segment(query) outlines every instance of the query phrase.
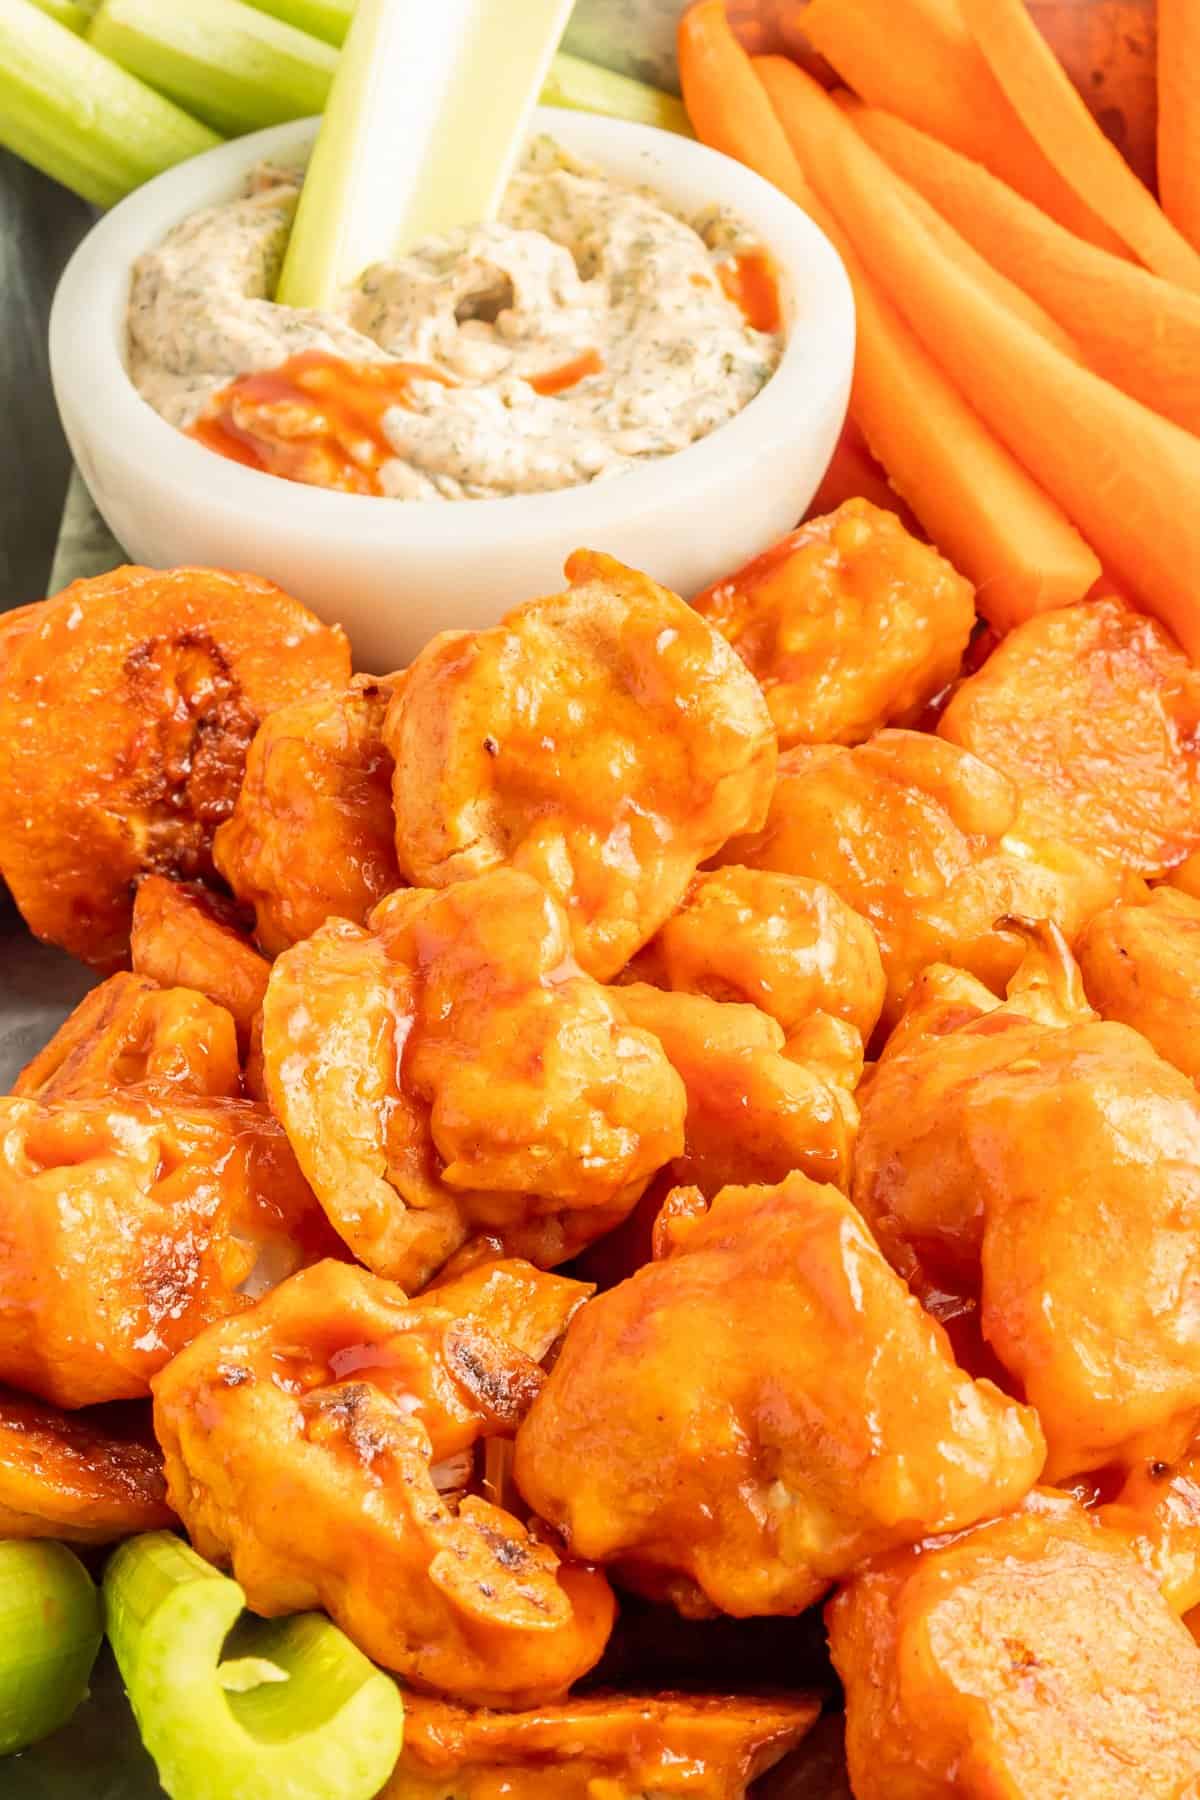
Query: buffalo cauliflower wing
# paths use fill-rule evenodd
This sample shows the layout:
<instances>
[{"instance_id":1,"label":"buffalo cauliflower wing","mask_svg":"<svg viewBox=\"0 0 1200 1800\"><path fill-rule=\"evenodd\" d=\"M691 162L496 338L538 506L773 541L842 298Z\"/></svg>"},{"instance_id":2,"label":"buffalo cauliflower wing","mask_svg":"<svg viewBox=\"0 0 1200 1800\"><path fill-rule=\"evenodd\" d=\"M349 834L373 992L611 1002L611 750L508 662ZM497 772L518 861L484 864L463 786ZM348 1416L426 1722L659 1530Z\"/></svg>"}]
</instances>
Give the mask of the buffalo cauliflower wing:
<instances>
[{"instance_id":1,"label":"buffalo cauliflower wing","mask_svg":"<svg viewBox=\"0 0 1200 1800\"><path fill-rule=\"evenodd\" d=\"M565 914L528 874L502 869L441 891L401 889L376 908L370 932L336 920L278 958L266 993L263 1045L267 1090L308 1178L336 1228L363 1262L409 1288L421 1287L475 1232L496 1232L510 1252L548 1266L563 1260L628 1214L652 1175L683 1148L684 1089L655 1038L627 1024L618 1002L574 963Z\"/></svg>"},{"instance_id":2,"label":"buffalo cauliflower wing","mask_svg":"<svg viewBox=\"0 0 1200 1800\"><path fill-rule=\"evenodd\" d=\"M862 1045L857 1033L843 1021L815 1014L790 1041L776 1021L753 1006L719 1002L700 995L668 993L639 982L610 990L630 1024L656 1037L685 1086L687 1102L684 1151L672 1163L678 1182L695 1185L710 1196L733 1182L775 1184L795 1170L843 1188L847 1185L858 1114L852 1093L862 1072Z\"/></svg>"},{"instance_id":3,"label":"buffalo cauliflower wing","mask_svg":"<svg viewBox=\"0 0 1200 1800\"><path fill-rule=\"evenodd\" d=\"M1165 1058L1194 1080L1200 1077L1200 900L1166 885L1152 891L1145 905L1115 905L1092 918L1076 948L1088 999L1105 1018L1116 1019L1139 1030Z\"/></svg>"},{"instance_id":4,"label":"buffalo cauliflower wing","mask_svg":"<svg viewBox=\"0 0 1200 1800\"><path fill-rule=\"evenodd\" d=\"M957 1368L943 1333L888 1266L844 1196L795 1173L777 1187L728 1187L707 1204L695 1190L676 1190L658 1223L655 1261L581 1309L517 1439L514 1477L526 1498L578 1555L618 1565L623 1579L692 1613L718 1609L740 1616L802 1612L864 1557L935 1531L959 1528L1017 1504L1037 1479L1046 1451L1035 1413Z\"/></svg>"},{"instance_id":5,"label":"buffalo cauliflower wing","mask_svg":"<svg viewBox=\"0 0 1200 1800\"><path fill-rule=\"evenodd\" d=\"M886 1023L893 1023L914 980L930 964L944 960L968 969L992 985L1001 985L1019 961L1019 949L994 923L1005 914L1052 919L1073 936L1085 919L1118 896L1120 880L1082 852L1061 844L1016 838L1019 798L1007 774L954 745L913 731L887 730L854 749L832 746L794 749L783 757L768 819L761 831L725 846L720 861L789 873L825 883L874 927L887 978Z\"/></svg>"},{"instance_id":6,"label":"buffalo cauliflower wing","mask_svg":"<svg viewBox=\"0 0 1200 1800\"><path fill-rule=\"evenodd\" d=\"M752 1003L777 1021L789 1037L818 1012L846 1020L867 1043L878 1021L885 995L885 977L873 928L825 883L770 870L728 866L696 875L678 909L631 964L626 976L672 991L705 995L714 1000Z\"/></svg>"},{"instance_id":7,"label":"buffalo cauliflower wing","mask_svg":"<svg viewBox=\"0 0 1200 1800\"><path fill-rule=\"evenodd\" d=\"M236 1030L231 1013L191 988L160 988L143 976L120 972L87 993L52 1038L18 1075L12 1094L43 1099L106 1095L117 1088L138 1087L164 1095L237 1098L242 1093Z\"/></svg>"},{"instance_id":8,"label":"buffalo cauliflower wing","mask_svg":"<svg viewBox=\"0 0 1200 1800\"><path fill-rule=\"evenodd\" d=\"M1049 1445L1048 1473L1053 1480L1146 1455L1170 1459L1187 1446L1200 1408L1200 1318L1193 1298L1200 1280L1200 1099L1194 1086L1127 1025L1097 1020L1083 999L1077 973L1061 941L1039 930L1009 999L1002 1005L968 978L945 971L933 1010L927 1002L884 1054L859 1096L862 1112L851 1193L887 1255L940 1316L968 1314L1005 1377L1038 1411Z\"/></svg>"},{"instance_id":9,"label":"buffalo cauliflower wing","mask_svg":"<svg viewBox=\"0 0 1200 1800\"><path fill-rule=\"evenodd\" d=\"M748 1785L802 1741L820 1713L820 1701L806 1695L695 1694L668 1692L647 1695L604 1692L520 1713L492 1713L421 1695L406 1698L404 1747L397 1768L380 1800L496 1800L499 1795L535 1794L542 1800L714 1800L742 1800Z\"/></svg>"},{"instance_id":10,"label":"buffalo cauliflower wing","mask_svg":"<svg viewBox=\"0 0 1200 1800\"><path fill-rule=\"evenodd\" d=\"M148 871L188 879L212 876L212 835L234 806L251 741L263 717L275 707L346 683L350 653L343 633L326 625L275 585L253 576L203 569L154 570L132 567L73 584L46 604L6 657L0 697L0 870L32 931L106 973L127 962L134 884Z\"/></svg>"},{"instance_id":11,"label":"buffalo cauliflower wing","mask_svg":"<svg viewBox=\"0 0 1200 1800\"><path fill-rule=\"evenodd\" d=\"M894 513L853 497L832 513L809 521L734 574L715 583L694 601L697 610L727 638L763 687L783 749L798 744L859 743L887 724L910 725L957 674L975 622L974 589L937 550L912 536Z\"/></svg>"},{"instance_id":12,"label":"buffalo cauliflower wing","mask_svg":"<svg viewBox=\"0 0 1200 1800\"><path fill-rule=\"evenodd\" d=\"M1200 848L1200 674L1163 626L1113 596L1040 613L1016 627L992 652L981 669L961 685L940 720L940 736L1003 769L1019 791L1022 831L1072 843L1133 873L1149 877L1165 873Z\"/></svg>"},{"instance_id":13,"label":"buffalo cauliflower wing","mask_svg":"<svg viewBox=\"0 0 1200 1800\"><path fill-rule=\"evenodd\" d=\"M240 1053L248 1051L270 972L269 962L256 951L242 928L236 907L197 884L175 882L152 874L140 880L134 901L131 934L132 970L163 987L186 987L197 991L226 1009L234 1019Z\"/></svg>"},{"instance_id":14,"label":"buffalo cauliflower wing","mask_svg":"<svg viewBox=\"0 0 1200 1800\"><path fill-rule=\"evenodd\" d=\"M257 941L271 957L310 934L332 916L364 925L375 902L401 883L396 861L391 793L394 765L380 735L395 682L357 678L348 690L303 700L270 713L249 748L244 779L231 815L218 829L213 842L213 860L239 900L253 911Z\"/></svg>"},{"instance_id":15,"label":"buffalo cauliflower wing","mask_svg":"<svg viewBox=\"0 0 1200 1800\"><path fill-rule=\"evenodd\" d=\"M1020 1512L943 1543L924 1543L862 1568L827 1608L832 1654L846 1691L848 1761L855 1800L1100 1800L1184 1800L1200 1791L1200 1652L1123 1541L1066 1498L1039 1495Z\"/></svg>"},{"instance_id":16,"label":"buffalo cauliflower wing","mask_svg":"<svg viewBox=\"0 0 1200 1800\"><path fill-rule=\"evenodd\" d=\"M328 1261L294 1276L247 1313L209 1329L172 1361L155 1382L155 1427L166 1456L169 1497L200 1553L231 1568L252 1609L269 1617L322 1606L367 1654L415 1686L485 1705L520 1708L556 1699L597 1661L611 1628L615 1604L604 1576L560 1557L515 1516L473 1494L458 1498L455 1464L478 1440L511 1435L544 1378L530 1352L543 1342L494 1336L487 1303L437 1290L417 1301L364 1270ZM560 1282L564 1322L574 1302L571 1283Z\"/></svg>"},{"instance_id":17,"label":"buffalo cauliflower wing","mask_svg":"<svg viewBox=\"0 0 1200 1800\"><path fill-rule=\"evenodd\" d=\"M777 760L775 735L760 688L723 639L677 597L608 557L581 551L569 558L567 592L520 606L490 631L444 633L421 651L387 713L383 737L395 761L396 846L402 875L415 885L438 888L508 865L536 878L566 911L577 961L588 974L609 981L674 911L697 868L733 834L762 824Z\"/></svg>"},{"instance_id":18,"label":"buffalo cauliflower wing","mask_svg":"<svg viewBox=\"0 0 1200 1800\"><path fill-rule=\"evenodd\" d=\"M337 1243L298 1169L282 1130L263 1108L239 1100L163 1099L144 1089L84 1097L0 1100L0 1380L68 1408L147 1394L151 1376L206 1323L250 1304L250 1297Z\"/></svg>"}]
</instances>

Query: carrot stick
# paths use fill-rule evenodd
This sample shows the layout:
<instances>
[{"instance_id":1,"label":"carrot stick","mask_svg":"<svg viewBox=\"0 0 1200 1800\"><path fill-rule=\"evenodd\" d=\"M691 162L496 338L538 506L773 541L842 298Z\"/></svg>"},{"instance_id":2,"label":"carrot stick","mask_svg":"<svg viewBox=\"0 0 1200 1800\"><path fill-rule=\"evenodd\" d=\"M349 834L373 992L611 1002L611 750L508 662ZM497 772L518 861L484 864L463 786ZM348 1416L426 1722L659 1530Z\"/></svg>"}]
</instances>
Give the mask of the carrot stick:
<instances>
[{"instance_id":1,"label":"carrot stick","mask_svg":"<svg viewBox=\"0 0 1200 1800\"><path fill-rule=\"evenodd\" d=\"M853 253L840 230L834 238L849 271L856 297L858 333L851 411L871 451L932 542L974 583L979 612L1001 632L1036 612L1062 606L1083 598L1100 574L1100 562L1062 512L984 423L947 377Z\"/></svg>"},{"instance_id":2,"label":"carrot stick","mask_svg":"<svg viewBox=\"0 0 1200 1800\"><path fill-rule=\"evenodd\" d=\"M1072 362L1005 307L940 247L906 199L907 188L859 137L833 101L794 64L774 57L759 63L778 115L818 194L834 209L855 246L972 405L1077 525L1138 601L1172 629L1190 655L1200 655L1200 440L1155 414L1094 373Z\"/></svg>"},{"instance_id":3,"label":"carrot stick","mask_svg":"<svg viewBox=\"0 0 1200 1800\"><path fill-rule=\"evenodd\" d=\"M1054 168L1096 214L1103 218L1145 266L1163 278L1200 291L1200 255L1170 222L1118 151L1104 135L1029 14L1023 0L958 0L963 19L999 85L1029 132ZM1194 66L1178 74L1194 84L1200 73Z\"/></svg>"},{"instance_id":4,"label":"carrot stick","mask_svg":"<svg viewBox=\"0 0 1200 1800\"><path fill-rule=\"evenodd\" d=\"M1200 436L1200 297L1074 237L982 168L896 117L853 102L839 103L863 139L994 267L1019 284L1070 333L1089 365L1137 400Z\"/></svg>"},{"instance_id":5,"label":"carrot stick","mask_svg":"<svg viewBox=\"0 0 1200 1800\"><path fill-rule=\"evenodd\" d=\"M1200 9L1193 0L1157 0L1157 40L1158 119L1157 158L1159 192L1166 215L1195 248L1200 249L1200 107L1196 91L1200 73Z\"/></svg>"},{"instance_id":6,"label":"carrot stick","mask_svg":"<svg viewBox=\"0 0 1200 1800\"><path fill-rule=\"evenodd\" d=\"M862 432L853 417L848 417L828 468L808 508L807 518L818 518L837 510L844 501L857 497L866 498L879 508L895 513L910 532L919 535L920 528L914 515L889 482L886 470L871 453Z\"/></svg>"},{"instance_id":7,"label":"carrot stick","mask_svg":"<svg viewBox=\"0 0 1200 1800\"><path fill-rule=\"evenodd\" d=\"M1080 351L1065 322L1058 321L1012 277L989 261L918 192L910 188L906 199L945 254L953 259L1000 303L1025 320L1028 325L1072 360L1083 361ZM1090 246L1064 231L1064 236L1086 248L1095 250L1095 254L1132 270L1132 265ZM1041 219L1047 217L1030 205L1028 209Z\"/></svg>"},{"instance_id":8,"label":"carrot stick","mask_svg":"<svg viewBox=\"0 0 1200 1800\"><path fill-rule=\"evenodd\" d=\"M862 100L894 113L981 163L1073 232L1122 255L1122 242L1080 198L1046 159L1016 115L963 24L954 0L811 0L802 18L808 38Z\"/></svg>"},{"instance_id":9,"label":"carrot stick","mask_svg":"<svg viewBox=\"0 0 1200 1800\"><path fill-rule=\"evenodd\" d=\"M1064 605L1083 596L1099 574L1099 563L1066 518L971 410L867 272L829 210L812 193L750 61L729 28L722 0L701 0L682 19L677 40L681 82L692 123L703 141L745 163L791 195L829 236L841 254L853 285L857 312L857 350L851 412L870 449L934 543L975 583L984 614L997 621L1022 618L1041 608Z\"/></svg>"},{"instance_id":10,"label":"carrot stick","mask_svg":"<svg viewBox=\"0 0 1200 1800\"><path fill-rule=\"evenodd\" d=\"M723 0L701 0L682 15L677 32L677 56L684 100L696 135L706 144L749 166L795 201L824 228L824 222L813 213L817 203L796 158L745 53L729 25Z\"/></svg>"}]
</instances>

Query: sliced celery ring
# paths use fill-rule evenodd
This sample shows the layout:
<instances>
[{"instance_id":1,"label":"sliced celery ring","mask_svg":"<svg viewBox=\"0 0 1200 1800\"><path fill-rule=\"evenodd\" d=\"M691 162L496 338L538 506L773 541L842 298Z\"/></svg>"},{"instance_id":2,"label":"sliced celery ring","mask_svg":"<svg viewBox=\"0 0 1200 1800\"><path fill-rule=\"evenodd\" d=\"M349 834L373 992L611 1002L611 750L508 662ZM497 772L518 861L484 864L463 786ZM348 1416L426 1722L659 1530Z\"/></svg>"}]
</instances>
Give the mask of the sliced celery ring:
<instances>
[{"instance_id":1,"label":"sliced celery ring","mask_svg":"<svg viewBox=\"0 0 1200 1800\"><path fill-rule=\"evenodd\" d=\"M147 1749L171 1800L372 1800L389 1776L401 1749L404 1710L396 1682L375 1667L324 1615L304 1614L276 1621L242 1621L244 1591L170 1533L154 1533L130 1540L115 1552L104 1574L107 1631Z\"/></svg>"},{"instance_id":2,"label":"sliced celery ring","mask_svg":"<svg viewBox=\"0 0 1200 1800\"><path fill-rule=\"evenodd\" d=\"M103 1634L100 1601L95 1585L77 1557L62 1544L41 1540L0 1542L0 1756L31 1745L66 1723L86 1695L88 1681Z\"/></svg>"}]
</instances>

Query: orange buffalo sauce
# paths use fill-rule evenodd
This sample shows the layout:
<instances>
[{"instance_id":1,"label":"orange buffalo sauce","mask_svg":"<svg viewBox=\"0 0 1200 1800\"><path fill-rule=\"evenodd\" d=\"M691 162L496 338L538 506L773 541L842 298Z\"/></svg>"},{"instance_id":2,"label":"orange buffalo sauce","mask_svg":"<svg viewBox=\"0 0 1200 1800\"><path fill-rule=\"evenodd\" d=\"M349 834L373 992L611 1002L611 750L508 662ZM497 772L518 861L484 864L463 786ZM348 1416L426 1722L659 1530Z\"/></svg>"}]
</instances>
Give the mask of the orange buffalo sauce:
<instances>
[{"instance_id":1,"label":"orange buffalo sauce","mask_svg":"<svg viewBox=\"0 0 1200 1800\"><path fill-rule=\"evenodd\" d=\"M719 264L717 271L720 284L727 297L738 306L747 322L753 329L766 333L774 333L780 331L782 322L776 266L769 253L762 249L754 249L738 256L733 262Z\"/></svg>"},{"instance_id":2,"label":"orange buffalo sauce","mask_svg":"<svg viewBox=\"0 0 1200 1800\"><path fill-rule=\"evenodd\" d=\"M742 1800L748 1784L776 1763L808 1734L820 1711L820 1701L807 1694L758 1696L594 1694L518 1713L489 1712L414 1692L406 1694L405 1741L401 1759L380 1800L513 1800L532 1794L540 1800L631 1800L649 1793L689 1800Z\"/></svg>"},{"instance_id":3,"label":"orange buffalo sauce","mask_svg":"<svg viewBox=\"0 0 1200 1800\"><path fill-rule=\"evenodd\" d=\"M205 446L234 461L290 480L349 492L379 495L379 469L396 454L382 427L388 408L411 405L411 385L416 379L453 386L451 379L429 365L405 362L354 363L320 351L306 351L291 357L275 370L239 377L216 395L205 414L190 427L190 434Z\"/></svg>"},{"instance_id":4,"label":"orange buffalo sauce","mask_svg":"<svg viewBox=\"0 0 1200 1800\"><path fill-rule=\"evenodd\" d=\"M604 368L604 362L599 350L591 348L557 368L529 378L530 384L538 394L545 396L555 395L572 387L587 377L602 372Z\"/></svg>"}]
</instances>

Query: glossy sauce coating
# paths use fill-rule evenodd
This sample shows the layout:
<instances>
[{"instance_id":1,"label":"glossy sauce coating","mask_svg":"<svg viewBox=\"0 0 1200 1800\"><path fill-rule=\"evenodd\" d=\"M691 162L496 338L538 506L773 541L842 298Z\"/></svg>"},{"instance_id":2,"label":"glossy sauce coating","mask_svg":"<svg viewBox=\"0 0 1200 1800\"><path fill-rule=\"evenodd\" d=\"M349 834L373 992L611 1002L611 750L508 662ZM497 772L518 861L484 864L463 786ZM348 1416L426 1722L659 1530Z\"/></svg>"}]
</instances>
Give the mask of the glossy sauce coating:
<instances>
[{"instance_id":1,"label":"glossy sauce coating","mask_svg":"<svg viewBox=\"0 0 1200 1800\"><path fill-rule=\"evenodd\" d=\"M1050 1450L1048 1473L1052 1480L1146 1455L1172 1459L1190 1443L1200 1411L1200 1327L1191 1297L1200 1276L1200 1104L1194 1086L1126 1025L1097 1021L1084 1002L1077 974L1060 945L1068 983L1054 1018L1049 994L1037 984L987 1008L972 982L958 1014L944 1002L957 977L944 978L940 1019L927 1033L907 1034L895 1053L885 1053L865 1090L851 1195L894 1265L917 1284L935 1310L977 1309L978 1331L1016 1389L1038 1408Z\"/></svg>"},{"instance_id":2,"label":"glossy sauce coating","mask_svg":"<svg viewBox=\"0 0 1200 1800\"><path fill-rule=\"evenodd\" d=\"M696 1800L741 1800L747 1786L804 1738L819 1713L820 1701L805 1696L699 1695L665 1692L650 1696L605 1692L522 1713L484 1712L417 1695L406 1701L405 1742L398 1767L380 1800L494 1800L535 1791L541 1800L628 1800L645 1795L651 1800L677 1795Z\"/></svg>"},{"instance_id":3,"label":"glossy sauce coating","mask_svg":"<svg viewBox=\"0 0 1200 1800\"><path fill-rule=\"evenodd\" d=\"M981 670L962 685L941 719L939 735L1004 768L1020 795L1022 828L1035 835L1060 838L1144 876L1161 875L1200 847L1200 675L1164 627L1111 597L1037 615L1015 629L997 646Z\"/></svg>"},{"instance_id":4,"label":"glossy sauce coating","mask_svg":"<svg viewBox=\"0 0 1200 1800\"><path fill-rule=\"evenodd\" d=\"M350 673L346 639L268 581L211 570L126 568L70 586L53 600L13 650L0 691L0 869L32 931L108 973L128 959L134 882L147 871L189 879L212 874L211 835L233 807L251 740L264 713L302 695L344 685Z\"/></svg>"},{"instance_id":5,"label":"glossy sauce coating","mask_svg":"<svg viewBox=\"0 0 1200 1800\"><path fill-rule=\"evenodd\" d=\"M729 866L696 875L677 909L631 965L627 976L665 989L705 995L714 1000L751 1003L775 1019L789 1036L817 1012L845 1019L866 1043L877 1023L884 1000L885 977L872 927L824 883L773 871Z\"/></svg>"},{"instance_id":6,"label":"glossy sauce coating","mask_svg":"<svg viewBox=\"0 0 1200 1800\"><path fill-rule=\"evenodd\" d=\"M1086 928L1077 947L1081 969L1090 1002L1103 1016L1133 1026L1151 1042L1160 1054L1194 1080L1200 1077L1200 900L1170 886L1153 890L1145 906L1119 905L1097 915Z\"/></svg>"},{"instance_id":7,"label":"glossy sauce coating","mask_svg":"<svg viewBox=\"0 0 1200 1800\"><path fill-rule=\"evenodd\" d=\"M1200 1457L1194 1445L1173 1463L1146 1457L1135 1464L1112 1499L1097 1507L1096 1516L1107 1528L1122 1535L1160 1588L1171 1610L1182 1617L1200 1605Z\"/></svg>"},{"instance_id":8,"label":"glossy sauce coating","mask_svg":"<svg viewBox=\"0 0 1200 1800\"><path fill-rule=\"evenodd\" d=\"M332 1235L300 1174L282 1131L263 1109L236 1100L162 1100L132 1089L90 1098L0 1100L0 1341L0 1379L67 1408L147 1394L151 1376L208 1321L249 1305L251 1295L333 1246Z\"/></svg>"},{"instance_id":9,"label":"glossy sauce coating","mask_svg":"<svg viewBox=\"0 0 1200 1800\"><path fill-rule=\"evenodd\" d=\"M802 743L858 743L885 725L915 724L924 707L956 676L975 621L974 590L935 549L912 536L893 513L854 497L826 516L811 521L696 598L695 608L724 634L763 686L783 749Z\"/></svg>"},{"instance_id":10,"label":"glossy sauce coating","mask_svg":"<svg viewBox=\"0 0 1200 1800\"><path fill-rule=\"evenodd\" d=\"M557 1697L598 1659L611 1626L615 1604L603 1575L561 1560L512 1516L478 1497L443 1497L435 1478L438 1464L483 1437L510 1435L543 1376L526 1351L491 1335L487 1311L456 1310L450 1291L410 1303L399 1289L360 1269L326 1262L291 1279L244 1316L211 1329L172 1362L155 1383L155 1424L166 1455L170 1498L202 1553L231 1567L253 1610L272 1616L322 1605L369 1655L413 1684L485 1705L531 1706Z\"/></svg>"},{"instance_id":11,"label":"glossy sauce coating","mask_svg":"<svg viewBox=\"0 0 1200 1800\"><path fill-rule=\"evenodd\" d=\"M391 791L394 763L380 736L395 683L361 677L345 691L274 710L259 729L248 753L245 777L233 811L214 837L213 860L239 900L253 910L257 942L270 957L311 934L331 916L364 925L375 902L402 883L395 856Z\"/></svg>"},{"instance_id":12,"label":"glossy sauce coating","mask_svg":"<svg viewBox=\"0 0 1200 1800\"><path fill-rule=\"evenodd\" d=\"M337 919L278 959L264 1007L264 1060L269 1096L329 1217L361 1260L411 1288L421 1286L475 1231L496 1232L510 1252L553 1266L627 1214L653 1173L683 1148L683 1087L654 1038L626 1024L618 1003L574 963L564 913L529 875L501 869L444 890L399 890L376 909L370 934Z\"/></svg>"},{"instance_id":13,"label":"glossy sauce coating","mask_svg":"<svg viewBox=\"0 0 1200 1800\"><path fill-rule=\"evenodd\" d=\"M684 1084L688 1098L684 1150L672 1164L677 1179L712 1195L736 1179L769 1184L783 1180L793 1169L843 1188L847 1186L858 1113L852 1094L862 1070L861 1041L851 1026L823 1015L813 1015L790 1042L777 1022L753 1006L717 1002L701 995L665 993L641 982L610 990L631 1024L655 1036Z\"/></svg>"},{"instance_id":14,"label":"glossy sauce coating","mask_svg":"<svg viewBox=\"0 0 1200 1800\"><path fill-rule=\"evenodd\" d=\"M617 1564L624 1579L695 1614L717 1607L738 1616L801 1612L866 1555L927 1533L970 1523L1019 1502L1040 1473L1045 1446L1034 1414L956 1368L944 1335L889 1269L854 1210L838 1192L794 1174L778 1187L727 1188L708 1205L695 1190L676 1190L657 1226L657 1260L582 1309L517 1439L515 1477L528 1502L561 1530L575 1553Z\"/></svg>"},{"instance_id":15,"label":"glossy sauce coating","mask_svg":"<svg viewBox=\"0 0 1200 1800\"><path fill-rule=\"evenodd\" d=\"M395 759L396 846L402 874L417 885L442 887L507 863L534 877L567 910L576 958L597 979L610 980L671 915L699 865L732 834L763 823L775 767L775 737L762 694L722 638L674 595L608 557L580 550L567 561L568 592L527 603L490 631L442 633L417 657L388 714L383 737Z\"/></svg>"},{"instance_id":16,"label":"glossy sauce coating","mask_svg":"<svg viewBox=\"0 0 1200 1800\"><path fill-rule=\"evenodd\" d=\"M237 1098L242 1094L235 1024L230 1013L190 987L160 988L143 976L119 972L87 994L41 1052L21 1071L11 1091L14 1095L47 1099L106 1095L115 1089L138 1087L162 1095Z\"/></svg>"},{"instance_id":17,"label":"glossy sauce coating","mask_svg":"<svg viewBox=\"0 0 1200 1800\"><path fill-rule=\"evenodd\" d=\"M1189 1800L1200 1788L1200 1653L1119 1536L1103 1529L1071 1501L1046 1496L1021 1512L941 1543L932 1542L865 1566L826 1609L834 1661L846 1687L848 1756L855 1800L1074 1800Z\"/></svg>"},{"instance_id":18,"label":"glossy sauce coating","mask_svg":"<svg viewBox=\"0 0 1200 1800\"><path fill-rule=\"evenodd\" d=\"M789 873L825 883L874 928L888 981L883 1021L893 1024L909 990L926 965L940 961L955 962L999 989L1019 962L1019 945L994 927L1004 914L1053 919L1073 936L1085 919L1118 896L1121 879L1082 852L1056 842L1018 840L1014 835L1018 814L1017 790L1004 772L953 745L920 733L888 729L859 747L798 747L780 758L779 776L764 829L725 845L719 861Z\"/></svg>"},{"instance_id":19,"label":"glossy sauce coating","mask_svg":"<svg viewBox=\"0 0 1200 1800\"><path fill-rule=\"evenodd\" d=\"M167 1504L162 1458L153 1437L148 1404L117 1404L68 1413L10 1390L0 1390L0 1539L46 1537L81 1544L104 1544L136 1533L171 1527L176 1520Z\"/></svg>"},{"instance_id":20,"label":"glossy sauce coating","mask_svg":"<svg viewBox=\"0 0 1200 1800\"><path fill-rule=\"evenodd\" d=\"M270 970L268 962L254 950L240 924L237 909L198 884L179 883L157 875L147 875L139 882L134 902L130 946L133 971L165 987L190 987L226 1009L234 1019L240 1052L247 1053L255 1019L260 1011Z\"/></svg>"},{"instance_id":21,"label":"glossy sauce coating","mask_svg":"<svg viewBox=\"0 0 1200 1800\"><path fill-rule=\"evenodd\" d=\"M40 624L50 603L49 601L41 601L7 609L0 616L0 680L2 680L19 643Z\"/></svg>"}]
</instances>

